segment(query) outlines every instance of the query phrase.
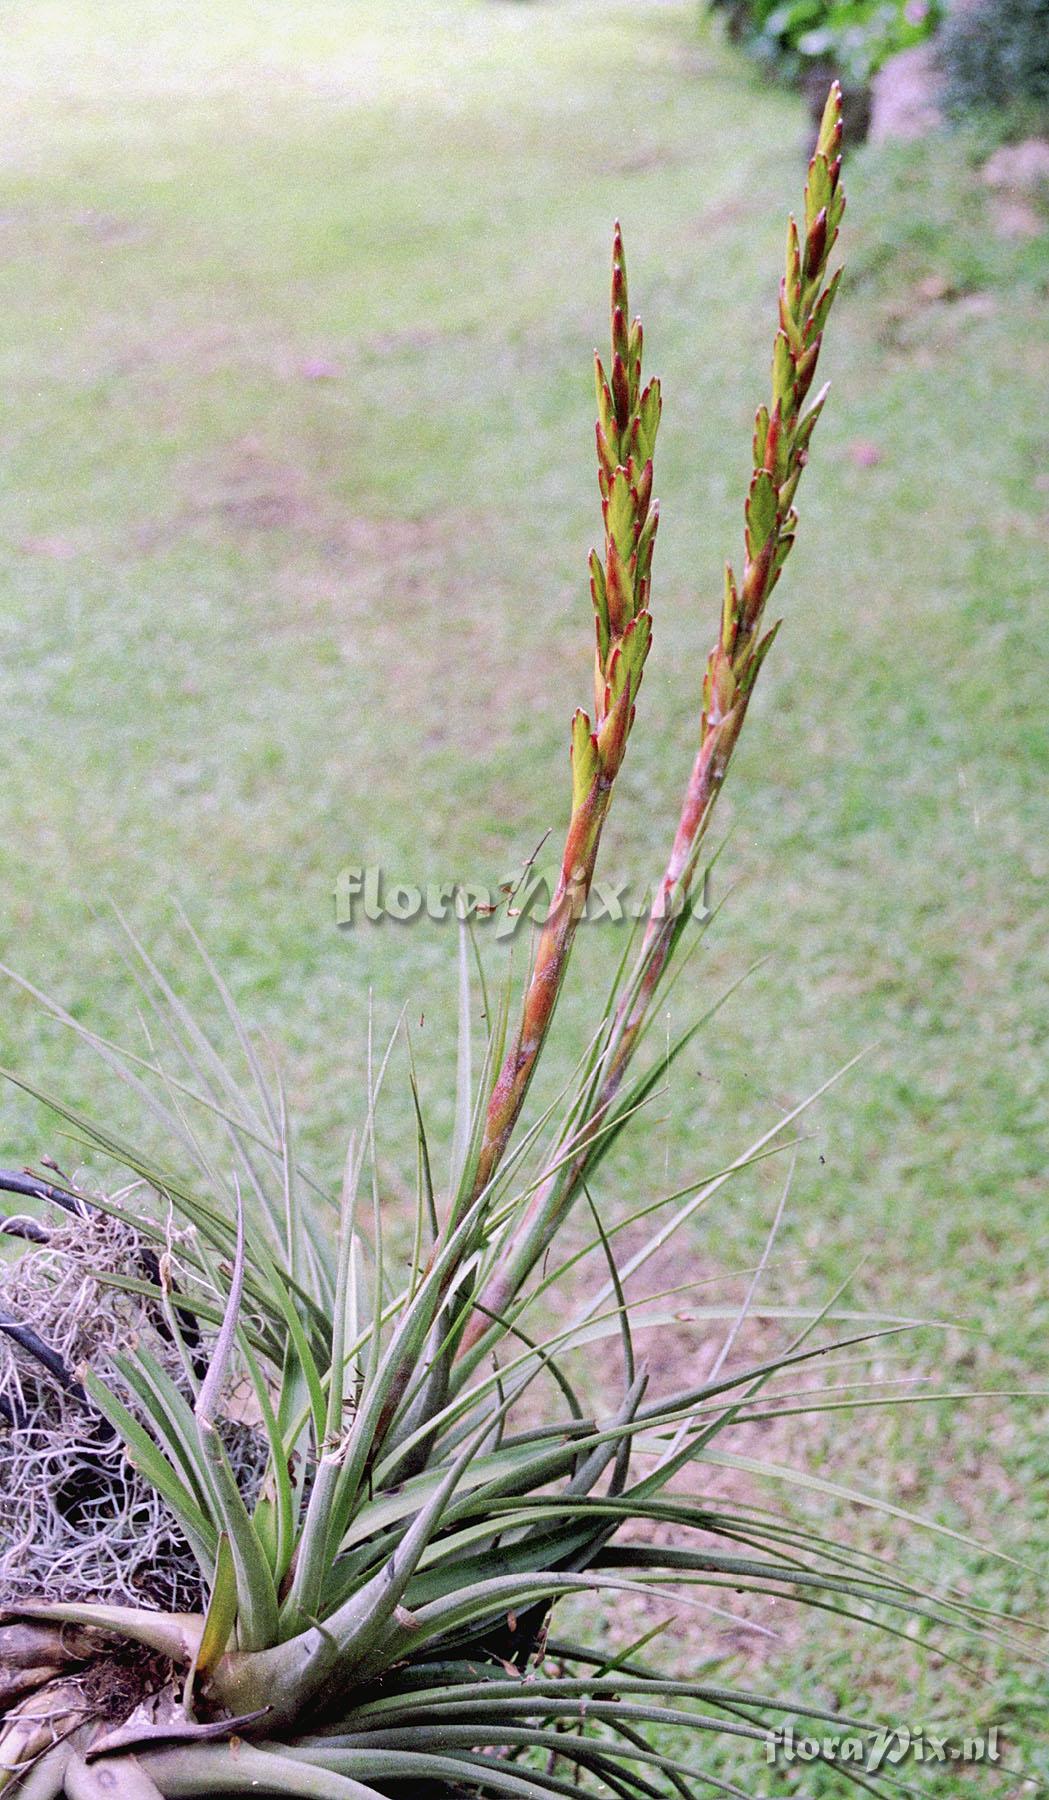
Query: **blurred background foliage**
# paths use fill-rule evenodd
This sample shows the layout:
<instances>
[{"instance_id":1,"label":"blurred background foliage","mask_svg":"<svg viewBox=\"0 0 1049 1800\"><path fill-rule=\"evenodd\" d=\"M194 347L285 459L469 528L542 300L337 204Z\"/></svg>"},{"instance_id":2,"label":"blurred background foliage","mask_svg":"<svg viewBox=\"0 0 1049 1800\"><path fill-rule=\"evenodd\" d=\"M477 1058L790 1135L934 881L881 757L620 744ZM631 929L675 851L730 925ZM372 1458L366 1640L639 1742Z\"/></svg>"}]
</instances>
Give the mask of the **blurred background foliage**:
<instances>
[{"instance_id":1,"label":"blurred background foliage","mask_svg":"<svg viewBox=\"0 0 1049 1800\"><path fill-rule=\"evenodd\" d=\"M1031 110L1041 115L1043 125L1049 118L1049 3L1045 0L975 0L968 6L956 7L946 20L941 57L947 78L947 101L954 116L963 120L972 109Z\"/></svg>"},{"instance_id":2,"label":"blurred background foliage","mask_svg":"<svg viewBox=\"0 0 1049 1800\"><path fill-rule=\"evenodd\" d=\"M951 117L962 123L975 112L998 114L999 128L1044 129L1049 116L1049 5L1046 0L915 0L709 0L705 10L722 22L728 37L778 80L806 87L815 105L830 74L838 76L858 104L864 89L895 55L936 38L935 66L943 77L945 105Z\"/></svg>"},{"instance_id":3,"label":"blurred background foliage","mask_svg":"<svg viewBox=\"0 0 1049 1800\"><path fill-rule=\"evenodd\" d=\"M712 9L725 13L730 35L757 59L788 80L815 69L822 75L829 64L853 88L868 81L891 55L925 41L944 15L941 0L711 0Z\"/></svg>"}]
</instances>

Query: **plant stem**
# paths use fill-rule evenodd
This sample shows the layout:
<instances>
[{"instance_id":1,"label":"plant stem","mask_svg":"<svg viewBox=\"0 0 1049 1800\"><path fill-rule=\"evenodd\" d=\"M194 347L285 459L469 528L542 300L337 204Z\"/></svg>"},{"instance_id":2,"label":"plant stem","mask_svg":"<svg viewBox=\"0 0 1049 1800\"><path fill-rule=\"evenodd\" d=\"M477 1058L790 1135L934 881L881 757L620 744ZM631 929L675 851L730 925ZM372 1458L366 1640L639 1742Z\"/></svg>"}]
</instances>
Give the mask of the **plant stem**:
<instances>
[{"instance_id":1,"label":"plant stem","mask_svg":"<svg viewBox=\"0 0 1049 1800\"><path fill-rule=\"evenodd\" d=\"M804 245L793 217L789 220L785 271L779 290L779 325L773 349L771 405L758 408L754 437L754 467L745 507L745 562L740 585L727 566L720 635L706 660L699 744L667 865L654 900L637 962L616 1007L593 1105L585 1122L556 1150L553 1172L539 1186L504 1249L462 1337L461 1356L499 1333L492 1316L501 1317L550 1241L577 1194L596 1135L609 1114L681 932L684 910L706 831L742 727L760 668L778 630L778 622L762 635L765 607L793 544L798 515L792 506L827 389L803 412L816 371L824 327L841 275L824 285L845 202L840 182L842 125L841 90L835 82L828 98L806 184ZM565 1162L575 1145L579 1155Z\"/></svg>"}]
</instances>

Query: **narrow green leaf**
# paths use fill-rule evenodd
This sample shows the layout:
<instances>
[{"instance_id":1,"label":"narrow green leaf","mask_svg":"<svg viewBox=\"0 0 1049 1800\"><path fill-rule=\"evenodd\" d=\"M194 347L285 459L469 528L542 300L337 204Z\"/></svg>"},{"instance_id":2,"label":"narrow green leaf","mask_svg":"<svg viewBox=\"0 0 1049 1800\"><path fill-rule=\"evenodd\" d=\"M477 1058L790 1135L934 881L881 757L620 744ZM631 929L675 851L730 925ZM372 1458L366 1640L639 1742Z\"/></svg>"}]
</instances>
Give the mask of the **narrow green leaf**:
<instances>
[{"instance_id":1,"label":"narrow green leaf","mask_svg":"<svg viewBox=\"0 0 1049 1800\"><path fill-rule=\"evenodd\" d=\"M236 1571L228 1534L224 1532L219 1535L218 1551L208 1607L194 1667L194 1674L207 1677L225 1652L236 1622L237 1612L237 1584Z\"/></svg>"},{"instance_id":2,"label":"narrow green leaf","mask_svg":"<svg viewBox=\"0 0 1049 1800\"><path fill-rule=\"evenodd\" d=\"M473 1098L471 1003L468 943L465 921L460 921L458 955L459 991L456 1069L456 1107L449 1176L449 1192L454 1193L458 1190L464 1173L471 1131Z\"/></svg>"},{"instance_id":3,"label":"narrow green leaf","mask_svg":"<svg viewBox=\"0 0 1049 1800\"><path fill-rule=\"evenodd\" d=\"M217 1545L217 1532L178 1473L139 1422L95 1374L88 1368L82 1372L83 1385L89 1397L123 1439L129 1461L158 1492L174 1513L204 1573L208 1577L214 1565Z\"/></svg>"},{"instance_id":4,"label":"narrow green leaf","mask_svg":"<svg viewBox=\"0 0 1049 1800\"><path fill-rule=\"evenodd\" d=\"M236 1571L238 1600L238 1633L243 1650L259 1650L274 1641L277 1633L278 1609L271 1567L263 1546L247 1512L215 1422L219 1410L235 1340L243 1288L245 1259L244 1214L237 1187L237 1237L233 1271L224 1318L194 1410L201 1448L217 1494L220 1512L228 1535Z\"/></svg>"}]
</instances>

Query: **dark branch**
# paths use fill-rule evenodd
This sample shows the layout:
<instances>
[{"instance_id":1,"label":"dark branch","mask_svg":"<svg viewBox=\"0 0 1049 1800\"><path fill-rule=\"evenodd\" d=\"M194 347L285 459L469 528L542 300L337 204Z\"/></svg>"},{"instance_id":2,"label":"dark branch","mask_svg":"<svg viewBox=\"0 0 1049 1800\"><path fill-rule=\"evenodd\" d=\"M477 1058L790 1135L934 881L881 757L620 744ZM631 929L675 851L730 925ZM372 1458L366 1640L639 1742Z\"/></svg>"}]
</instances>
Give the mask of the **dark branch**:
<instances>
[{"instance_id":1,"label":"dark branch","mask_svg":"<svg viewBox=\"0 0 1049 1800\"><path fill-rule=\"evenodd\" d=\"M89 1215L90 1207L80 1196L45 1181L24 1171L18 1172L0 1169L0 1190L53 1203L75 1216L82 1218Z\"/></svg>"},{"instance_id":2,"label":"dark branch","mask_svg":"<svg viewBox=\"0 0 1049 1800\"><path fill-rule=\"evenodd\" d=\"M50 1240L50 1234L37 1220L25 1215L5 1215L0 1218L0 1233L20 1238L38 1244L47 1244Z\"/></svg>"}]
</instances>

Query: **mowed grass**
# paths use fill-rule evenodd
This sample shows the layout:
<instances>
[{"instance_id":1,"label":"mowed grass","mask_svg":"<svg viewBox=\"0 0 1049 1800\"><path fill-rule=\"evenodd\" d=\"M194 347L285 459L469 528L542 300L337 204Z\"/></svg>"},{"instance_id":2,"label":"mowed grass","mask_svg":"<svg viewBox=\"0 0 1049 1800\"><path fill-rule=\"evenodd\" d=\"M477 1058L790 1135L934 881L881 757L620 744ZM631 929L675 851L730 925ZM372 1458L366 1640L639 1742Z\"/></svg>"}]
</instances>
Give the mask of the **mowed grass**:
<instances>
[{"instance_id":1,"label":"mowed grass","mask_svg":"<svg viewBox=\"0 0 1049 1800\"><path fill-rule=\"evenodd\" d=\"M313 1162L333 1177L359 1108L368 995L383 1027L407 1000L434 1131L448 1130L455 942L448 924L336 928L333 887L343 865L378 863L392 880L500 880L565 819L568 719L589 690L591 629L584 554L598 533L590 349L604 339L609 224L620 215L651 367L664 377L655 646L606 847L606 872L639 888L658 874L695 741L699 682L727 554L738 559L752 407L764 395L786 207L799 205L807 127L794 99L762 88L676 4L478 1L443 4L62 4L10 7L5 20L2 236L2 955L96 1031L133 1037L137 996L112 920L112 902L206 1012L207 981L180 931L183 907L254 1022L277 1041ZM1049 245L999 238L965 138L853 157L844 249L851 273L824 352L835 386L801 493L802 534L780 591L786 625L763 676L718 825L729 832L714 891L734 891L672 1004L679 1025L754 963L761 966L705 1036L602 1198L663 1189L723 1160L861 1049L870 1054L820 1105L770 1279L773 1296L820 1301L859 1264L851 1304L971 1324L930 1353L941 1386L1045 1386L1049 806L1045 603ZM855 1483L1039 1564L1048 1549L1046 1403L985 1400L840 1427ZM12 989L0 1025L2 1061L91 1110L125 1123L128 1111L71 1041ZM784 1678L854 1705L866 1682L889 1707L898 1670L824 1627L771 1653ZM752 1172L695 1231L696 1269L730 1274L755 1260L781 1175ZM1013 1761L1035 1779L1049 1771L1036 1683L1001 1657L965 1716L1006 1720ZM561 1067L583 1041L622 936L607 925L580 934ZM925 1565L1015 1608L1032 1602L1030 1581L946 1540ZM4 1160L77 1159L53 1124L10 1089L0 1116ZM384 1149L392 1200L413 1180L414 1151L395 1100ZM724 1764L756 1792L795 1791L743 1751ZM919 1695L931 1711L956 1702L941 1673Z\"/></svg>"}]
</instances>

